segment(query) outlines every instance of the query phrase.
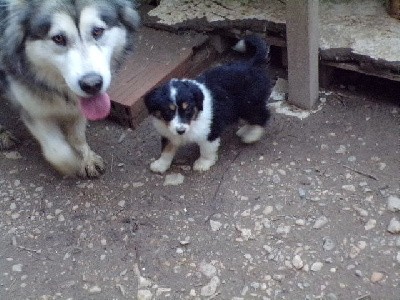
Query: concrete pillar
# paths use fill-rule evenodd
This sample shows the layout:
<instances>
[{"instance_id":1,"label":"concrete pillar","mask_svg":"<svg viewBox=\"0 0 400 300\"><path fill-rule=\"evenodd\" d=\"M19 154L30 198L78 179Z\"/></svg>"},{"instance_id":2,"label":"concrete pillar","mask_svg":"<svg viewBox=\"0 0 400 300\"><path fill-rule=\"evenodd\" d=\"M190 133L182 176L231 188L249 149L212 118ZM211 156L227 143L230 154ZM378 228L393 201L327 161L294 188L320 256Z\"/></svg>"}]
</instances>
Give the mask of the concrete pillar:
<instances>
[{"instance_id":1,"label":"concrete pillar","mask_svg":"<svg viewBox=\"0 0 400 300\"><path fill-rule=\"evenodd\" d=\"M318 65L319 57L318 53L319 45L319 0L287 0L287 21L286 25L287 37L288 65L289 102L303 109L311 109L318 98L319 87L318 72Z\"/></svg>"}]
</instances>

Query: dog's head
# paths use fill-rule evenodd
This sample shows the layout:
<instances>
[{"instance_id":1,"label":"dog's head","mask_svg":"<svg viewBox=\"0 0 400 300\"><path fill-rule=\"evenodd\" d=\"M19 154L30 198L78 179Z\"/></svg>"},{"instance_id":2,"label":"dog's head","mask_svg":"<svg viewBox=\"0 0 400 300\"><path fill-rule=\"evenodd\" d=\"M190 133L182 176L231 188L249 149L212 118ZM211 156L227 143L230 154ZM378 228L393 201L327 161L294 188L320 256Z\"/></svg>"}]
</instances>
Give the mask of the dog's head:
<instances>
[{"instance_id":1,"label":"dog's head","mask_svg":"<svg viewBox=\"0 0 400 300\"><path fill-rule=\"evenodd\" d=\"M6 7L8 15L3 22L3 48L1 62L5 67L6 71L17 80L30 81L50 91L75 94L81 101L83 111L90 118L90 112L107 100L106 93L111 81L111 75L118 65L123 55L131 46L131 32L137 28L139 21L139 16L132 5L132 1L121 0L2 0L8 3Z\"/></svg>"},{"instance_id":2,"label":"dog's head","mask_svg":"<svg viewBox=\"0 0 400 300\"><path fill-rule=\"evenodd\" d=\"M148 110L151 115L158 120L161 120L173 135L183 135L189 131L192 122L197 119L198 115L203 109L203 93L198 85L188 80L178 80L174 79L167 84L155 89L145 97L145 103Z\"/></svg>"}]
</instances>

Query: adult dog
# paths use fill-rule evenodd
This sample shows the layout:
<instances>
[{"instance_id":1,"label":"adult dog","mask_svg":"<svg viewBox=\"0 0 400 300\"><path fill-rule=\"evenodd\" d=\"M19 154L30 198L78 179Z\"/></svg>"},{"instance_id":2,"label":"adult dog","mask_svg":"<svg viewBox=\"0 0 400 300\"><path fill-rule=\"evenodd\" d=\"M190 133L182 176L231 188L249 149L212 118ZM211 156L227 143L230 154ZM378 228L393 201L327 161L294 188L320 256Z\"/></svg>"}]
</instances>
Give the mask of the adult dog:
<instances>
[{"instance_id":1,"label":"adult dog","mask_svg":"<svg viewBox=\"0 0 400 300\"><path fill-rule=\"evenodd\" d=\"M0 0L0 77L2 93L19 107L23 122L40 144L44 157L62 174L68 176L97 177L104 172L104 164L102 158L92 151L87 143L85 133L87 119L92 120L104 118L110 112L110 99L106 92L110 84L112 75L119 65L126 52L132 48L132 32L138 27L139 17L131 1L125 0ZM0 150L13 146L14 140L12 134L0 125Z\"/></svg>"}]
</instances>

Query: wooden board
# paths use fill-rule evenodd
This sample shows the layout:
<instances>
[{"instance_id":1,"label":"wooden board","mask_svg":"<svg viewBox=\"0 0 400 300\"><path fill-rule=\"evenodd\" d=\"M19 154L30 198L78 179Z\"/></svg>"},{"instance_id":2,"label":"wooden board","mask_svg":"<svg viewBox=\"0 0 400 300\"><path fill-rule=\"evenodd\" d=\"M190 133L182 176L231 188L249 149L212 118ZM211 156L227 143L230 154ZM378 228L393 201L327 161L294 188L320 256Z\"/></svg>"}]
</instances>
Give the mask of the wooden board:
<instances>
[{"instance_id":1,"label":"wooden board","mask_svg":"<svg viewBox=\"0 0 400 300\"><path fill-rule=\"evenodd\" d=\"M155 87L175 77L181 77L190 76L201 70L197 67L201 65L208 66L210 62L210 57L205 56L195 57L195 53L204 46L208 39L208 37L202 34L193 34L187 33L178 35L174 33L147 28L143 27L138 34L136 41L136 49L128 58L114 79L109 92L112 102L112 107L111 118L123 124L131 127L135 127L146 117L147 113L143 102L143 98L145 94Z\"/></svg>"}]
</instances>

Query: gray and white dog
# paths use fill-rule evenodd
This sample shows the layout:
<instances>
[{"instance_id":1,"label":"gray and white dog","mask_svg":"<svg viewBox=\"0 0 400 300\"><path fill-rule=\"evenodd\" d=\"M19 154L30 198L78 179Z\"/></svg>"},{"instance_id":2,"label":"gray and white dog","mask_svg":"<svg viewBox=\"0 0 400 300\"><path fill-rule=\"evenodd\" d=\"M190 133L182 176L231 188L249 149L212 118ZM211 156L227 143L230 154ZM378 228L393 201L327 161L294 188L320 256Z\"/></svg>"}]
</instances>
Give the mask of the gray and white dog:
<instances>
[{"instance_id":1,"label":"gray and white dog","mask_svg":"<svg viewBox=\"0 0 400 300\"><path fill-rule=\"evenodd\" d=\"M98 177L104 172L104 164L102 158L92 151L87 143L85 133L87 120L101 119L107 116L110 110L110 99L106 92L110 85L112 75L125 55L133 46L132 34L139 24L139 16L132 2L127 0L0 0L0 78L2 93L19 107L23 121L31 133L39 142L45 158L62 174L67 176ZM0 125L0 150L12 147L15 141L13 135ZM0 114L4 104L0 98Z\"/></svg>"}]
</instances>

